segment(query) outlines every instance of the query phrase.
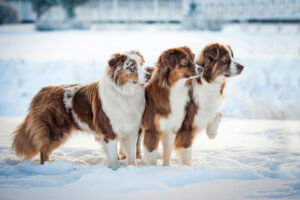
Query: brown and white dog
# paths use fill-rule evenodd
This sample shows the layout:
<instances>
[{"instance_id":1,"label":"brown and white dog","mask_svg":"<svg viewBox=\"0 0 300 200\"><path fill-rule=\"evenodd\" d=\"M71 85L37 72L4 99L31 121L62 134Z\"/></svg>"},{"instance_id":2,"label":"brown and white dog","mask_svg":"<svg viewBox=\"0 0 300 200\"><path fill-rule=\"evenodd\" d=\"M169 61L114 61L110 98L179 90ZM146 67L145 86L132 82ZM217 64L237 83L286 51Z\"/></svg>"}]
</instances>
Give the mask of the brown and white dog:
<instances>
[{"instance_id":1,"label":"brown and white dog","mask_svg":"<svg viewBox=\"0 0 300 200\"><path fill-rule=\"evenodd\" d=\"M191 78L196 78L202 75L203 71L203 68L194 63L194 55L188 47L180 47L166 50L167 51L162 52L156 64L156 68L157 68L145 90L146 96L146 106L142 122L142 127L144 135L144 154L147 164L152 165L156 165L157 161L157 150L160 139L162 139L163 149L163 165L169 165L170 157L176 135L184 119L185 111L185 107L189 100L189 85L185 82Z\"/></svg>"},{"instance_id":2,"label":"brown and white dog","mask_svg":"<svg viewBox=\"0 0 300 200\"><path fill-rule=\"evenodd\" d=\"M142 117L145 107L145 99L144 84L148 79L147 73L143 68L144 60L142 55L136 51L130 51L122 54L120 53L113 54L109 61L107 69L101 81L86 85L72 85L54 86L46 87L39 91L33 99L30 106L29 112L24 121L17 129L14 133L12 148L18 155L26 159L30 159L40 152L41 164L49 159L49 154L63 143L70 135L73 130L82 130L95 134L97 140L102 141L107 155L109 167L116 170L119 166L117 151L117 141L121 141L121 144L126 147L126 151L129 165L136 165L136 144Z\"/></svg>"},{"instance_id":3,"label":"brown and white dog","mask_svg":"<svg viewBox=\"0 0 300 200\"><path fill-rule=\"evenodd\" d=\"M211 140L217 135L218 126L222 118L222 115L220 111L224 97L224 90L226 78L232 77L241 73L244 67L236 61L233 56L233 53L230 47L215 43L205 47L196 63L199 65L204 67L205 71L203 77L192 80L191 83L193 94L188 106L186 108L186 115L181 127L176 137L174 147L181 163L187 165L191 165L191 149L194 137L198 131L206 130L206 133Z\"/></svg>"}]
</instances>

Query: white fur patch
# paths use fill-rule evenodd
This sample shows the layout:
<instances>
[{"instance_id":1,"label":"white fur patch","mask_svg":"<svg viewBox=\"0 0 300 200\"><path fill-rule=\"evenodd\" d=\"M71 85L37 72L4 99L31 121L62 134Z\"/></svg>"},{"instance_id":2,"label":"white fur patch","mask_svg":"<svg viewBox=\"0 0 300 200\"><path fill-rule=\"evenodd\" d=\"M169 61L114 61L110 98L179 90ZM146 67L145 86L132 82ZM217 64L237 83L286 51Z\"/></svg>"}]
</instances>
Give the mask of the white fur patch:
<instances>
[{"instance_id":1,"label":"white fur patch","mask_svg":"<svg viewBox=\"0 0 300 200\"><path fill-rule=\"evenodd\" d=\"M147 165L151 165L153 166L157 165L157 149L155 149L151 152L149 152L147 148L144 145L144 149L145 163L146 161Z\"/></svg>"},{"instance_id":2,"label":"white fur patch","mask_svg":"<svg viewBox=\"0 0 300 200\"><path fill-rule=\"evenodd\" d=\"M189 167L192 163L192 154L191 147L187 148L182 148L176 149L176 154L179 159L181 164L184 165L188 165Z\"/></svg>"},{"instance_id":3,"label":"white fur patch","mask_svg":"<svg viewBox=\"0 0 300 200\"><path fill-rule=\"evenodd\" d=\"M195 101L199 108L194 120L194 125L197 127L201 130L206 129L207 126L209 122L211 122L214 118L216 113L220 110L222 105L223 99L220 92L222 86L223 80L222 76L218 78L214 81L210 83L206 82L203 78L202 80L202 84L197 83L194 79L192 83L193 85L193 94Z\"/></svg>"},{"instance_id":4,"label":"white fur patch","mask_svg":"<svg viewBox=\"0 0 300 200\"><path fill-rule=\"evenodd\" d=\"M71 112L74 119L74 120L82 130L89 132L93 132L86 123L81 121L78 116L74 111L73 106L73 99L78 90L82 88L85 85L79 85L77 86L64 86L64 94L63 101L66 108L67 112Z\"/></svg>"},{"instance_id":5,"label":"white fur patch","mask_svg":"<svg viewBox=\"0 0 300 200\"><path fill-rule=\"evenodd\" d=\"M173 148L174 143L176 135L174 132L170 132L168 133L164 133L162 136L163 153L163 166L170 166L170 161L171 155Z\"/></svg>"},{"instance_id":6,"label":"white fur patch","mask_svg":"<svg viewBox=\"0 0 300 200\"><path fill-rule=\"evenodd\" d=\"M188 87L185 86L186 80L187 79L181 79L176 82L174 86L170 88L170 95L169 99L170 103L170 114L166 117L168 118L161 118L159 122L160 130L164 132L168 132L172 131L177 132L181 126L182 123L184 118L185 108L185 107L189 100L188 93Z\"/></svg>"},{"instance_id":7,"label":"white fur patch","mask_svg":"<svg viewBox=\"0 0 300 200\"><path fill-rule=\"evenodd\" d=\"M200 68L204 68L200 66L196 64L195 63L195 68L194 68L196 75L197 76L192 76L188 79L196 78L200 76L202 76L203 73L199 74L198 69ZM203 70L204 72L204 69Z\"/></svg>"},{"instance_id":8,"label":"white fur patch","mask_svg":"<svg viewBox=\"0 0 300 200\"><path fill-rule=\"evenodd\" d=\"M104 149L106 153L108 162L109 169L110 168L114 170L117 170L119 168L119 164L117 150L117 140L109 140L108 143L103 142Z\"/></svg>"},{"instance_id":9,"label":"white fur patch","mask_svg":"<svg viewBox=\"0 0 300 200\"><path fill-rule=\"evenodd\" d=\"M145 98L144 89L142 85L136 84L125 84L121 86L116 85L114 81L109 77L105 76L99 83L98 89L99 95L102 105L103 110L109 119L112 126L113 131L117 134L119 139L120 139L130 134L137 134L140 127L141 120L145 107Z\"/></svg>"},{"instance_id":10,"label":"white fur patch","mask_svg":"<svg viewBox=\"0 0 300 200\"><path fill-rule=\"evenodd\" d=\"M230 63L230 67L229 65L231 76L237 75L238 74L238 70L237 66L238 62L232 57L232 54L230 50L227 46L224 46L228 52L230 57L231 62Z\"/></svg>"},{"instance_id":11,"label":"white fur patch","mask_svg":"<svg viewBox=\"0 0 300 200\"><path fill-rule=\"evenodd\" d=\"M210 139L214 139L217 134L218 128L222 118L222 114L219 112L218 111L215 115L214 119L210 122L209 121L208 125L206 129L206 133L207 135Z\"/></svg>"},{"instance_id":12,"label":"white fur patch","mask_svg":"<svg viewBox=\"0 0 300 200\"><path fill-rule=\"evenodd\" d=\"M148 74L148 72L144 70L143 66L142 65L142 61L140 56L136 53L126 53L127 57L128 55L127 61L128 59L131 60L135 60L137 64L137 68L138 78L140 84L144 84L146 81L146 74Z\"/></svg>"}]
</instances>

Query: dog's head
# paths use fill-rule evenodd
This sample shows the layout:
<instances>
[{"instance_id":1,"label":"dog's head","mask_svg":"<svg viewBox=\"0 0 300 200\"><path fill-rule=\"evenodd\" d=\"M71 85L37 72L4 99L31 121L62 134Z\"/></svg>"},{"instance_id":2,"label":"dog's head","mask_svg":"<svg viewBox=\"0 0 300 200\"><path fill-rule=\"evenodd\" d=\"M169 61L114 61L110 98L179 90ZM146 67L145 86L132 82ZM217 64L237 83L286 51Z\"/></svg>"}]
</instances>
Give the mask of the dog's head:
<instances>
[{"instance_id":1,"label":"dog's head","mask_svg":"<svg viewBox=\"0 0 300 200\"><path fill-rule=\"evenodd\" d=\"M148 72L144 70L143 66L144 62L145 62L143 57L138 51L134 50L128 52L121 54L123 53L116 53L112 55L108 62L109 70L108 68L108 73L111 78L117 85L121 86L128 83L131 84L135 84L144 85L150 78L150 77Z\"/></svg>"},{"instance_id":2,"label":"dog's head","mask_svg":"<svg viewBox=\"0 0 300 200\"><path fill-rule=\"evenodd\" d=\"M204 78L209 82L213 81L219 77L231 77L237 75L241 73L244 67L244 66L239 63L233 58L233 54L232 50L230 46L226 46L217 43L206 46L201 53L200 57L197 63L205 68Z\"/></svg>"},{"instance_id":3,"label":"dog's head","mask_svg":"<svg viewBox=\"0 0 300 200\"><path fill-rule=\"evenodd\" d=\"M203 73L203 67L198 66L194 61L194 55L190 49L185 46L183 47L169 49L163 52L160 56L157 63L158 70L164 74L168 75L168 81L169 85L173 85L177 80L185 78L186 79L191 78L195 78L201 76Z\"/></svg>"}]
</instances>

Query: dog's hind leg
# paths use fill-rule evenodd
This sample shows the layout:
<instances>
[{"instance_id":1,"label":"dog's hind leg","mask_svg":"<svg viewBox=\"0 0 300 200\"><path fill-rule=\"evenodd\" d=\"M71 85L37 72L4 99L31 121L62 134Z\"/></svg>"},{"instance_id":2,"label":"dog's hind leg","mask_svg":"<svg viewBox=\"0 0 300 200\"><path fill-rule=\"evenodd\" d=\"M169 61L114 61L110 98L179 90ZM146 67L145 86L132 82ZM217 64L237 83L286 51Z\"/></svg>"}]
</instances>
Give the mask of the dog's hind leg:
<instances>
[{"instance_id":1,"label":"dog's hind leg","mask_svg":"<svg viewBox=\"0 0 300 200\"><path fill-rule=\"evenodd\" d=\"M50 141L50 145L49 142L47 145L47 143L43 145L40 151L40 164L44 164L47 161L49 161L49 158L50 154L62 144L64 143L64 142L67 138L67 136L62 137L59 141Z\"/></svg>"},{"instance_id":2,"label":"dog's hind leg","mask_svg":"<svg viewBox=\"0 0 300 200\"><path fill-rule=\"evenodd\" d=\"M43 152L40 152L40 164L42 164L43 166L44 162L44 156Z\"/></svg>"},{"instance_id":3,"label":"dog's hind leg","mask_svg":"<svg viewBox=\"0 0 300 200\"><path fill-rule=\"evenodd\" d=\"M51 152L49 152L49 146L47 145L43 145L42 149L41 147L40 156L40 164L42 164L42 165L47 161L49 160L49 156Z\"/></svg>"},{"instance_id":4,"label":"dog's hind leg","mask_svg":"<svg viewBox=\"0 0 300 200\"><path fill-rule=\"evenodd\" d=\"M40 164L42 164L43 165L45 161L48 161L49 157L50 156L43 152L40 152Z\"/></svg>"}]
</instances>

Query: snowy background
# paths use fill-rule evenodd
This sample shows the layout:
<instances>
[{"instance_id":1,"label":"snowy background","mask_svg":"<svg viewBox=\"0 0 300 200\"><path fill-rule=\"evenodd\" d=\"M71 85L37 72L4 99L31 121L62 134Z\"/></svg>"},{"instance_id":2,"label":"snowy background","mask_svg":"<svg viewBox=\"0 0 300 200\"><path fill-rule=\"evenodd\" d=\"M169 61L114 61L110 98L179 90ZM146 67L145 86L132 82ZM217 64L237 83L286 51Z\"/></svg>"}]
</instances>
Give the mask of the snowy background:
<instances>
[{"instance_id":1,"label":"snowy background","mask_svg":"<svg viewBox=\"0 0 300 200\"><path fill-rule=\"evenodd\" d=\"M146 61L146 66L154 65L160 53L167 48L185 45L190 46L197 56L204 46L213 42L218 42L231 45L236 58L246 66L242 75L228 80L228 87L226 87L226 99L222 113L227 117L271 119L300 119L300 36L300 25L238 25L227 26L221 32L197 31L187 31L175 26L137 26L131 32L127 27L111 26L103 27L90 31L39 32L35 31L34 26L0 26L0 82L1 86L0 91L0 116L25 116L30 101L40 88L49 85L56 85L72 83L88 83L100 80L110 54L135 49L139 50L144 56Z\"/></svg>"},{"instance_id":2,"label":"snowy background","mask_svg":"<svg viewBox=\"0 0 300 200\"><path fill-rule=\"evenodd\" d=\"M280 21L299 19L299 1L273 0L230 0L226 1L212 0L208 1L192 0L187 1L171 0L124 1L120 0L90 0L85 4L73 8L75 16L70 17L70 11L59 4L72 2L65 0L48 0L42 2L52 4L38 20L33 4L40 1L7 1L13 8L0 0L0 24L2 19L1 5L6 4L5 11L11 10L9 19L13 21L32 22L37 21L39 26L63 31L37 32L35 24L20 24L0 25L0 200L33 199L144 199L229 199L300 199L300 27L300 23L247 23L247 20L259 19ZM50 161L41 167L38 156L31 161L23 161L10 150L11 134L24 118L32 98L44 86L74 83L90 83L101 79L109 57L112 53L138 49L146 59L146 66L153 66L161 52L167 48L188 45L197 56L204 46L214 42L231 45L235 56L245 67L241 75L228 80L225 92L226 96L222 112L224 117L219 129L219 135L213 140L209 140L205 134L199 134L194 143L191 167L181 166L174 153L171 159L171 167L162 167L162 148L159 148L158 166L154 167L145 166L144 160L137 159L138 167L127 166L126 161L121 161L121 168L114 172L108 168L104 152L94 140L93 136L83 132L75 132L71 139L51 154ZM74 25L72 20L81 30L68 29ZM234 24L229 22L237 19L239 23ZM160 22L155 24L145 24L153 21ZM15 13L19 14L18 20Z\"/></svg>"}]
</instances>

